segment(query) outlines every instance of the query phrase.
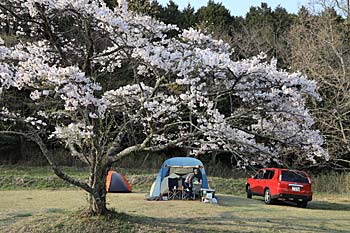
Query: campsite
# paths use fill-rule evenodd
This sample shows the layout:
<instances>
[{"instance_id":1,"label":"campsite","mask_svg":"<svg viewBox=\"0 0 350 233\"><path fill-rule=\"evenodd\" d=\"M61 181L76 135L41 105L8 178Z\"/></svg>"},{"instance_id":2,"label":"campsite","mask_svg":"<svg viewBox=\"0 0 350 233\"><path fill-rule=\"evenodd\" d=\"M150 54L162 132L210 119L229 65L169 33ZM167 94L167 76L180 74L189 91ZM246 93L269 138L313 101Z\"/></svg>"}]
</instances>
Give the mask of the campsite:
<instances>
[{"instance_id":1,"label":"campsite","mask_svg":"<svg viewBox=\"0 0 350 233\"><path fill-rule=\"evenodd\" d=\"M147 201L146 196L157 175L157 171L147 172L143 171L127 173L126 178L131 182L133 193L107 193L107 199L108 207L122 214L115 217L96 217L89 219L79 217L79 212L86 204L86 193L66 184L53 176L49 167L43 168L27 168L1 167L1 180L7 181L0 184L0 232L158 232L314 232L348 232L350 213L350 194L336 194L335 185L329 184L328 189L335 193L328 193L321 187L314 187L321 191L317 192L314 199L306 209L298 208L295 204L287 203L280 203L272 205L265 205L262 197L247 199L244 190L245 179L227 179L216 177L208 177L210 186L217 190L218 204L212 204L202 203L198 200L194 201L184 200L158 201ZM86 176L86 171L67 169L68 173L78 177ZM319 182L315 178L315 185ZM326 177L320 177L321 181ZM319 186L325 186L321 182Z\"/></svg>"},{"instance_id":2,"label":"campsite","mask_svg":"<svg viewBox=\"0 0 350 233\"><path fill-rule=\"evenodd\" d=\"M242 1L218 0L0 0L0 232L22 233L53 232L199 232L350 232L350 0Z\"/></svg>"}]
</instances>

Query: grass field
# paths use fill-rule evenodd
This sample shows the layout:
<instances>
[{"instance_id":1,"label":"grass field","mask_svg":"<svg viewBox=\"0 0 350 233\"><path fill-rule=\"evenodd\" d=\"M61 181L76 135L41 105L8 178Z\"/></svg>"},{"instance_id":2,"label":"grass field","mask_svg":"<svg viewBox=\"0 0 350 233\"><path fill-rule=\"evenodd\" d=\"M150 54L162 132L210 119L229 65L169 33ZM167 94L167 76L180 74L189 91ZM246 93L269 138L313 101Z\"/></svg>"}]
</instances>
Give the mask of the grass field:
<instances>
[{"instance_id":1,"label":"grass field","mask_svg":"<svg viewBox=\"0 0 350 233\"><path fill-rule=\"evenodd\" d=\"M38 189L77 189L77 188L65 182L53 174L53 173L50 167L27 167L5 166L0 166L0 190L7 190ZM148 192L157 175L154 171L146 171L139 169L120 169L119 167L118 171L123 174L125 174L133 189L133 191L140 192ZM225 194L242 194L246 191L244 186L246 179L227 179L219 177L207 177L212 188L214 188L219 192ZM64 171L72 176L83 180L88 178L88 173L84 168L76 169L69 167L64 167Z\"/></svg>"},{"instance_id":2,"label":"grass field","mask_svg":"<svg viewBox=\"0 0 350 233\"><path fill-rule=\"evenodd\" d=\"M63 181L54 175L52 169L48 167L7 166L0 166L0 190L36 189L46 189L75 188L71 185ZM332 173L310 174L313 182L313 191L319 193L325 193L350 194L350 172L337 173L331 172ZM150 170L138 168L130 169L116 168L117 171L126 175L134 190L138 192L146 192L150 187L152 183L156 178L157 170ZM247 178L232 178L212 177L209 173L208 176L210 186L216 189L219 193L228 194L240 195L245 192L244 185ZM83 168L63 167L64 171L72 176L83 180L88 178L88 171Z\"/></svg>"},{"instance_id":3,"label":"grass field","mask_svg":"<svg viewBox=\"0 0 350 233\"><path fill-rule=\"evenodd\" d=\"M82 218L75 213L86 205L86 195L83 191L73 190L23 190L13 191L0 191L0 232L289 232L350 232L350 195L332 195L326 194L316 195L314 200L307 209L297 208L294 204L282 203L268 206L264 204L262 198L257 197L250 200L242 196L222 195L218 196L219 203L217 205L200 203L199 201L145 201L145 193L117 194L108 194L108 206L122 214L106 218L96 218L88 219Z\"/></svg>"},{"instance_id":4,"label":"grass field","mask_svg":"<svg viewBox=\"0 0 350 233\"><path fill-rule=\"evenodd\" d=\"M78 214L87 206L87 195L82 191L62 181L54 175L49 167L24 167L0 166L0 232L108 232L270 232L350 232L350 194L345 184L349 179L349 174L320 176L315 180L314 199L306 209L297 208L293 203L283 203L267 206L260 197L255 197L251 200L246 199L244 187L245 179L226 179L218 177L209 177L210 186L216 189L219 201L217 205L203 204L198 201L146 201L145 196L156 176L155 171L131 170L118 170L126 175L133 187L134 193L130 194L108 194L108 208L118 212L107 217L84 218ZM79 179L87 179L87 170L66 167L64 171Z\"/></svg>"}]
</instances>

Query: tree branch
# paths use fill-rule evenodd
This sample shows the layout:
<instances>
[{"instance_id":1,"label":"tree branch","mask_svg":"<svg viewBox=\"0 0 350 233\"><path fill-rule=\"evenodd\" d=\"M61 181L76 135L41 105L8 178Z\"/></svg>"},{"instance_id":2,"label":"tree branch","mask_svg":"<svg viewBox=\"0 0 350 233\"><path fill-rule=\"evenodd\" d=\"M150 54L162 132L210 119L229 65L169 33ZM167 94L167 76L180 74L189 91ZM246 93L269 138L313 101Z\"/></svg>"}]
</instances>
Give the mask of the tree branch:
<instances>
[{"instance_id":1,"label":"tree branch","mask_svg":"<svg viewBox=\"0 0 350 233\"><path fill-rule=\"evenodd\" d=\"M7 7L1 4L0 3L0 8L1 8L8 12L16 18L20 20L34 23L40 25L40 24L41 23L34 20L29 19L31 18L26 19L20 16L11 10Z\"/></svg>"},{"instance_id":2,"label":"tree branch","mask_svg":"<svg viewBox=\"0 0 350 233\"><path fill-rule=\"evenodd\" d=\"M83 154L77 151L75 147L71 142L67 142L68 146L68 148L69 148L72 155L73 156L77 157L83 162L84 162L90 166L91 166L91 163L87 157Z\"/></svg>"},{"instance_id":3,"label":"tree branch","mask_svg":"<svg viewBox=\"0 0 350 233\"><path fill-rule=\"evenodd\" d=\"M92 38L90 21L88 19L84 21L85 31L86 39L87 43L86 48L86 53L84 65L84 70L87 76L90 76L92 72L91 67L91 57L93 56L94 52L94 42Z\"/></svg>"},{"instance_id":4,"label":"tree branch","mask_svg":"<svg viewBox=\"0 0 350 233\"><path fill-rule=\"evenodd\" d=\"M67 63L67 60L61 47L58 42L58 40L56 36L53 32L51 28L51 25L48 18L47 18L43 9L37 2L35 5L38 10L40 16L44 22L44 30L48 33L50 41L52 44L56 49L62 59L64 63Z\"/></svg>"},{"instance_id":5,"label":"tree branch","mask_svg":"<svg viewBox=\"0 0 350 233\"><path fill-rule=\"evenodd\" d=\"M0 131L0 134L6 134L11 135L22 136L36 143L39 147L42 153L48 161L54 172L57 176L69 183L79 187L90 193L91 191L92 193L92 188L86 183L82 181L80 181L64 173L54 162L51 154L42 140L37 134L30 134L22 132L10 131Z\"/></svg>"},{"instance_id":6,"label":"tree branch","mask_svg":"<svg viewBox=\"0 0 350 233\"><path fill-rule=\"evenodd\" d=\"M113 154L116 153L116 150L113 150L113 147L110 148L107 154L108 156L108 164L110 164L121 159L122 158L134 152L140 151L144 149L148 143L149 143L153 136L151 133L141 144L137 144L133 146L127 147L129 148L124 149L115 155Z\"/></svg>"}]
</instances>

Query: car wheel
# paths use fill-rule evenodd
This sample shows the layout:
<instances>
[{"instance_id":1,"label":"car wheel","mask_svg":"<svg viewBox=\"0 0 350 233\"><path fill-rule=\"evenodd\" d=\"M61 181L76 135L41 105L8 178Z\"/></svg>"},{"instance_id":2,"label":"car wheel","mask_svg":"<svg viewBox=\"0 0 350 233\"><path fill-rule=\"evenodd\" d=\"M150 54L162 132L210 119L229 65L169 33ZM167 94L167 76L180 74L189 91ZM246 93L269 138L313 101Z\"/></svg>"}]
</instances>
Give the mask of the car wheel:
<instances>
[{"instance_id":1,"label":"car wheel","mask_svg":"<svg viewBox=\"0 0 350 233\"><path fill-rule=\"evenodd\" d=\"M264 193L264 200L265 204L272 204L273 202L270 190L268 189L266 189Z\"/></svg>"},{"instance_id":2,"label":"car wheel","mask_svg":"<svg viewBox=\"0 0 350 233\"><path fill-rule=\"evenodd\" d=\"M297 201L297 206L301 208L306 208L308 203L307 201L299 201L298 203Z\"/></svg>"},{"instance_id":3,"label":"car wheel","mask_svg":"<svg viewBox=\"0 0 350 233\"><path fill-rule=\"evenodd\" d=\"M248 200L249 199L253 198L252 197L251 188L250 190L250 185L247 185L246 190Z\"/></svg>"}]
</instances>

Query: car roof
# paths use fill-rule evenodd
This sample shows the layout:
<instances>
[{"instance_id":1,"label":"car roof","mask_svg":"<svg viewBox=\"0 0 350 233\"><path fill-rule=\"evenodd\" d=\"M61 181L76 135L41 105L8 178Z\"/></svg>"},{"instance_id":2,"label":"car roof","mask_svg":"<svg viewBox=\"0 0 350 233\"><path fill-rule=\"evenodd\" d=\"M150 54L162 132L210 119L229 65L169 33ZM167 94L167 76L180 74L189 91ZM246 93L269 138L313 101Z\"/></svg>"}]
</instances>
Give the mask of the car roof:
<instances>
[{"instance_id":1,"label":"car roof","mask_svg":"<svg viewBox=\"0 0 350 233\"><path fill-rule=\"evenodd\" d=\"M289 171L301 171L296 169L281 168L261 168L260 170L259 168L259 172L261 170L274 170Z\"/></svg>"}]
</instances>

